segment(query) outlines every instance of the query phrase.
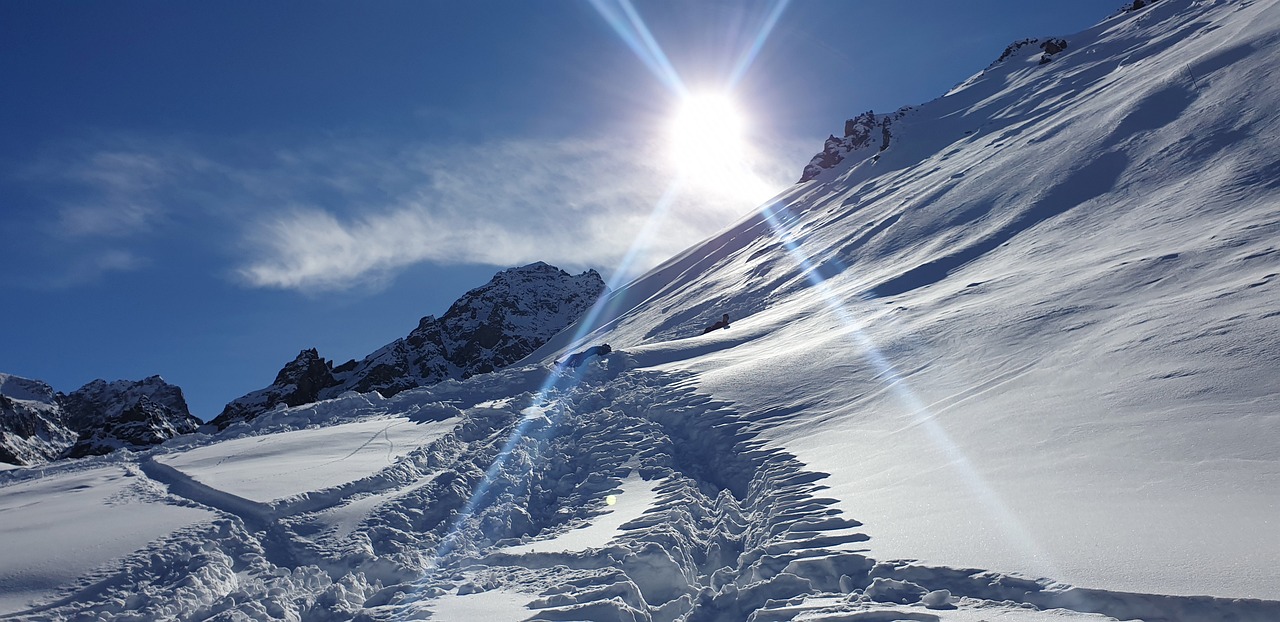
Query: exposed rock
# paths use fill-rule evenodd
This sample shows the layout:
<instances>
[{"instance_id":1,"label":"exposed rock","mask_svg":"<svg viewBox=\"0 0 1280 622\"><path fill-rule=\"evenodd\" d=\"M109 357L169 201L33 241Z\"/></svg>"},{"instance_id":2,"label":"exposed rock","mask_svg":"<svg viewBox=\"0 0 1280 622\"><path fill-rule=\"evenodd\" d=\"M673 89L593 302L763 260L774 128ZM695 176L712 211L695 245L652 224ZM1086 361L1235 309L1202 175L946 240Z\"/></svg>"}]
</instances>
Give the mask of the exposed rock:
<instances>
[{"instance_id":1,"label":"exposed rock","mask_svg":"<svg viewBox=\"0 0 1280 622\"><path fill-rule=\"evenodd\" d=\"M1121 8L1121 12L1131 12L1140 10L1156 2L1158 0L1133 0L1133 2Z\"/></svg>"},{"instance_id":2,"label":"exposed rock","mask_svg":"<svg viewBox=\"0 0 1280 622\"><path fill-rule=\"evenodd\" d=\"M1025 47L1039 42L1038 38L1029 38L1017 41L1008 45L1002 53L988 68L989 69L1003 62L1011 57L1021 49Z\"/></svg>"},{"instance_id":3,"label":"exposed rock","mask_svg":"<svg viewBox=\"0 0 1280 622\"><path fill-rule=\"evenodd\" d=\"M1068 42L1064 39L1057 38L1053 39L1050 39L1040 44L1040 48L1047 54L1051 55L1056 54L1068 48Z\"/></svg>"},{"instance_id":4,"label":"exposed rock","mask_svg":"<svg viewBox=\"0 0 1280 622\"><path fill-rule=\"evenodd\" d=\"M54 459L75 442L78 434L62 423L62 410L54 391L47 383L0 373L0 462L21 465L39 464Z\"/></svg>"},{"instance_id":5,"label":"exposed rock","mask_svg":"<svg viewBox=\"0 0 1280 622\"><path fill-rule=\"evenodd\" d=\"M1054 55L1067 49L1068 44L1065 39L1056 38L1058 39L1050 39L1040 44L1040 48L1044 51L1039 62L1042 65L1051 61Z\"/></svg>"},{"instance_id":6,"label":"exposed rock","mask_svg":"<svg viewBox=\"0 0 1280 622\"><path fill-rule=\"evenodd\" d=\"M913 109L908 105L889 115L876 115L872 110L845 121L844 138L836 138L833 134L825 141L823 151L813 157L805 168L799 181L803 182L816 178L821 172L832 168L844 160L847 154L876 145L876 139L880 138L877 152L883 152L889 148L893 139L892 126L895 121L904 117Z\"/></svg>"},{"instance_id":7,"label":"exposed rock","mask_svg":"<svg viewBox=\"0 0 1280 622\"><path fill-rule=\"evenodd\" d=\"M331 363L322 358L315 348L303 350L280 370L272 384L265 388L252 392L229 403L219 416L209 422L221 428L233 421L250 419L278 405L294 406L316 401L321 390L336 384Z\"/></svg>"},{"instance_id":8,"label":"exposed rock","mask_svg":"<svg viewBox=\"0 0 1280 622\"><path fill-rule=\"evenodd\" d=\"M164 381L160 376L152 376L140 381L121 380L109 383L96 379L70 394L59 397L65 412L65 423L79 435L79 440L63 455L70 457L104 454L119 448L140 449L157 444L178 435L194 432L201 422L191 415L181 389Z\"/></svg>"},{"instance_id":9,"label":"exposed rock","mask_svg":"<svg viewBox=\"0 0 1280 622\"><path fill-rule=\"evenodd\" d=\"M122 380L110 383L98 379L68 394L57 393L46 383L0 373L0 461L23 465L39 464L61 457L80 457L107 453L118 448L140 449L160 443L177 435L195 431L200 422L190 414L180 388L169 384L157 375L138 381Z\"/></svg>"}]
</instances>

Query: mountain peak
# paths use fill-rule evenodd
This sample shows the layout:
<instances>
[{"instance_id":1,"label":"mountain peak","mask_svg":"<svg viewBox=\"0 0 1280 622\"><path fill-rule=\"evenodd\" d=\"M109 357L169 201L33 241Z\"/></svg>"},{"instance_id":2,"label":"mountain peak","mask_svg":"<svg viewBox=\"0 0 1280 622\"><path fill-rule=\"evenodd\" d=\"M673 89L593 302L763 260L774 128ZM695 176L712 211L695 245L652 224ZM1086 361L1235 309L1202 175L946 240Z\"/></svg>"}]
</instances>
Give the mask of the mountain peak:
<instances>
[{"instance_id":1,"label":"mountain peak","mask_svg":"<svg viewBox=\"0 0 1280 622\"><path fill-rule=\"evenodd\" d=\"M175 436L195 431L200 423L189 411L181 389L154 375L138 381L95 379L69 394L57 393L45 382L0 373L0 432L4 433L0 447L0 461L16 464L36 464L62 457L81 457L106 453L118 448L138 449L157 444Z\"/></svg>"},{"instance_id":2,"label":"mountain peak","mask_svg":"<svg viewBox=\"0 0 1280 622\"><path fill-rule=\"evenodd\" d=\"M360 361L353 360L335 368L313 348L304 350L280 371L273 384L232 401L212 423L222 429L238 421L247 421L281 404L293 406L336 397L347 391L367 392L376 391L386 398L412 388L434 384L449 378L461 379L513 365L580 317L607 288L599 272L590 269L576 276L541 261L497 272L486 284L471 290L454 302L442 316L426 315L408 335L377 350Z\"/></svg>"}]
</instances>

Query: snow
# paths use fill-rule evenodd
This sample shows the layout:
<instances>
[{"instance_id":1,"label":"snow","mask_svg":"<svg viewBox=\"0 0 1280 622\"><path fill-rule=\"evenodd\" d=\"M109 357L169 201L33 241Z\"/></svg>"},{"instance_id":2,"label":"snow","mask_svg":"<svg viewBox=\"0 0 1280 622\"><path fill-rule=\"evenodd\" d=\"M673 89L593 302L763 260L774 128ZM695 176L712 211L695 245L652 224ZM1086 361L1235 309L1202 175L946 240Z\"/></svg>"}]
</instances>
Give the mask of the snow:
<instances>
[{"instance_id":1,"label":"snow","mask_svg":"<svg viewBox=\"0 0 1280 622\"><path fill-rule=\"evenodd\" d=\"M915 558L946 565L993 568L1082 585L1145 592L1280 599L1280 539L1256 537L1274 530L1280 504L1280 386L1273 371L1280 362L1280 297L1275 296L1276 110L1277 91L1264 76L1277 64L1275 3L1239 5L1163 2L1140 16L1119 16L1080 36L1048 66L1004 62L895 124L897 144L873 161L853 157L780 198L766 217L754 216L644 277L605 328L583 341L610 343L663 370L694 372L699 389L746 411L781 413L757 430L821 473L843 512L864 522L876 558ZM734 318L731 330L704 337L690 336L724 311Z\"/></svg>"},{"instance_id":2,"label":"snow","mask_svg":"<svg viewBox=\"0 0 1280 622\"><path fill-rule=\"evenodd\" d=\"M47 384L37 380L32 380L9 374L0 373L0 394L15 400L19 400L48 405L53 405L55 401L54 391Z\"/></svg>"},{"instance_id":3,"label":"snow","mask_svg":"<svg viewBox=\"0 0 1280 622\"><path fill-rule=\"evenodd\" d=\"M606 506L607 511L582 527L570 530L551 539L506 548L501 551L510 554L568 552L580 552L592 548L604 547L625 529L626 524L638 518L653 506L656 499L656 482L644 480L639 474L634 472L622 481L617 492L610 494L617 500L613 506Z\"/></svg>"},{"instance_id":4,"label":"snow","mask_svg":"<svg viewBox=\"0 0 1280 622\"><path fill-rule=\"evenodd\" d=\"M195 435L137 455L124 452L51 470L15 469L0 473L0 496L22 520L4 529L73 564L48 580L22 565L0 558L0 576L18 576L19 596L5 589L6 607L40 598L36 613L53 620L89 618L349 619L638 620L667 622L796 620L933 622L1280 619L1280 539L1271 537L1280 508L1280 256L1276 205L1280 205L1280 86L1268 77L1280 59L1280 1L1237 3L1164 0L1067 38L1071 45L1043 66L1029 47L894 121L891 148L854 148L837 164L610 296L583 327L571 327L515 367L381 398L370 393L275 410L213 436ZM172 524L143 520L144 533L93 560L77 558L74 529L118 510L105 498L126 472L148 492L146 508L188 512ZM602 342L615 350L569 371L552 361ZM22 491L36 501L65 505L66 528L19 504ZM700 334L725 312L730 329ZM106 535L127 525L108 519Z\"/></svg>"},{"instance_id":5,"label":"snow","mask_svg":"<svg viewBox=\"0 0 1280 622\"><path fill-rule=\"evenodd\" d=\"M330 426L234 439L159 458L159 462L173 467L204 484L257 502L267 502L310 491L342 485L369 475L395 462L398 458L446 433L456 421L418 423L402 417L390 417Z\"/></svg>"},{"instance_id":6,"label":"snow","mask_svg":"<svg viewBox=\"0 0 1280 622\"><path fill-rule=\"evenodd\" d=\"M499 590L491 590L434 601L427 609L432 615L432 619L445 620L522 620L533 613L524 606L534 600L537 595Z\"/></svg>"},{"instance_id":7,"label":"snow","mask_svg":"<svg viewBox=\"0 0 1280 622\"><path fill-rule=\"evenodd\" d=\"M61 593L78 580L93 573L106 571L121 558L182 527L213 518L210 513L202 509L165 503L151 482L131 469L112 466L35 479L0 487L0 542L4 542L0 565L0 615L25 609L31 601L46 599Z\"/></svg>"}]
</instances>

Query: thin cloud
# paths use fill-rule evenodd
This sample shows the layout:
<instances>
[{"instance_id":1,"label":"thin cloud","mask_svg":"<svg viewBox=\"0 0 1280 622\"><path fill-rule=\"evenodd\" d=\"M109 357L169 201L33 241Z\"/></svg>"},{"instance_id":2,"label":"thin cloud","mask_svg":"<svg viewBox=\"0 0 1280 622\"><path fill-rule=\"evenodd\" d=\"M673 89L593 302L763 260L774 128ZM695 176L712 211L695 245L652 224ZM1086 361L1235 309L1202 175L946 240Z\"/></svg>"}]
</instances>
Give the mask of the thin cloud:
<instances>
[{"instance_id":1,"label":"thin cloud","mask_svg":"<svg viewBox=\"0 0 1280 622\"><path fill-rule=\"evenodd\" d=\"M394 142L360 137L329 137L324 142L280 144L267 137L200 140L113 135L66 145L40 159L26 177L55 208L42 226L52 243L83 251L83 244L130 240L132 253L72 265L73 282L139 268L157 260L183 240L223 249L232 265L209 270L228 274L245 286L315 292L386 286L401 269L422 262L508 267L541 260L572 270L591 268L614 271L677 176L660 141L622 134L540 141L508 138L463 145ZM809 145L782 150L762 148L757 152L785 154L770 160L740 156L732 159L756 170L755 183L716 187L689 178L628 270L634 275L718 231L791 182Z\"/></svg>"},{"instance_id":2,"label":"thin cloud","mask_svg":"<svg viewBox=\"0 0 1280 622\"><path fill-rule=\"evenodd\" d=\"M161 212L157 206L134 203L124 200L108 201L89 204L65 206L59 209L56 233L72 237L122 237L150 230L154 221L160 216Z\"/></svg>"},{"instance_id":3,"label":"thin cloud","mask_svg":"<svg viewBox=\"0 0 1280 622\"><path fill-rule=\"evenodd\" d=\"M127 250L117 249L110 249L77 258L70 263L62 273L44 282L42 286L49 289L67 289L99 282L109 273L136 271L148 265L149 261Z\"/></svg>"},{"instance_id":4,"label":"thin cloud","mask_svg":"<svg viewBox=\"0 0 1280 622\"><path fill-rule=\"evenodd\" d=\"M166 215L163 192L167 189L175 187L192 165L194 155L172 144L114 136L61 146L58 150L45 153L20 173L21 180L42 187L53 206L56 219L47 225L49 232L56 237L79 238L121 238L152 231Z\"/></svg>"},{"instance_id":5,"label":"thin cloud","mask_svg":"<svg viewBox=\"0 0 1280 622\"><path fill-rule=\"evenodd\" d=\"M237 272L251 286L307 290L345 289L366 282L381 282L400 268L419 262L515 265L540 260L572 269L617 266L677 173L666 166L660 144L614 139L543 141L505 140L471 147L423 148L409 156L403 169L388 177L410 181L380 203L353 211L297 206L258 220L247 232L246 247L258 253ZM785 186L784 177L795 173L789 165L760 166L774 173L775 180L761 182L752 195L739 192L740 188L709 188L687 183L632 269L645 269L711 234Z\"/></svg>"}]
</instances>

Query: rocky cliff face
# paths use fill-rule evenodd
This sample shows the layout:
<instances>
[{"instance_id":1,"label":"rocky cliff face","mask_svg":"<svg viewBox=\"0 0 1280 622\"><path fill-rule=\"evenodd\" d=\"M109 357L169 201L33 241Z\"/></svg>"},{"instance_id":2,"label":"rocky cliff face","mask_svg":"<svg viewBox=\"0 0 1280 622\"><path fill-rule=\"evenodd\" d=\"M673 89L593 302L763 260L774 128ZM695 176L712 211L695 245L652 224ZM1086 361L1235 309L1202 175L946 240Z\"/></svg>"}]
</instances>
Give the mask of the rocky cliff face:
<instances>
[{"instance_id":1,"label":"rocky cliff face","mask_svg":"<svg viewBox=\"0 0 1280 622\"><path fill-rule=\"evenodd\" d=\"M121 380L109 383L98 379L69 394L56 393L47 383L0 373L0 462L23 465L39 464L62 457L80 457L107 453L119 448L142 449L178 435L195 431L200 422L189 413L182 390L156 375L140 381Z\"/></svg>"},{"instance_id":2,"label":"rocky cliff face","mask_svg":"<svg viewBox=\"0 0 1280 622\"><path fill-rule=\"evenodd\" d=\"M891 114L879 115L869 111L846 121L843 138L838 138L832 135L825 141L823 151L814 156L804 170L798 182L803 182L816 178L823 171L831 168L843 161L847 154L876 147L876 153L888 150L894 138L893 127L894 122L902 119L911 112L912 107L906 106Z\"/></svg>"},{"instance_id":3,"label":"rocky cliff face","mask_svg":"<svg viewBox=\"0 0 1280 622\"><path fill-rule=\"evenodd\" d=\"M235 422L249 420L281 404L294 406L339 396L346 391L377 392L387 397L408 389L434 384L449 378L462 379L500 369L519 361L582 316L606 289L603 279L593 269L575 276L547 264L540 262L496 273L489 283L466 293L440 317L425 316L410 334L381 348L359 361L353 360L335 367L314 349L305 350L283 368L272 385L232 401L212 423L223 429Z\"/></svg>"},{"instance_id":4,"label":"rocky cliff face","mask_svg":"<svg viewBox=\"0 0 1280 622\"><path fill-rule=\"evenodd\" d=\"M39 464L56 458L76 441L78 435L62 422L62 410L54 391L47 383L0 373L0 462L20 465Z\"/></svg>"},{"instance_id":5,"label":"rocky cliff face","mask_svg":"<svg viewBox=\"0 0 1280 622\"><path fill-rule=\"evenodd\" d=\"M79 457L109 453L118 448L139 449L160 443L177 435L194 432L201 422L190 413L181 389L164 381L160 376L152 376L140 381L121 380L109 383L103 380L95 380L61 398L65 413L65 422L80 435L77 442L64 453L65 457Z\"/></svg>"}]
</instances>

